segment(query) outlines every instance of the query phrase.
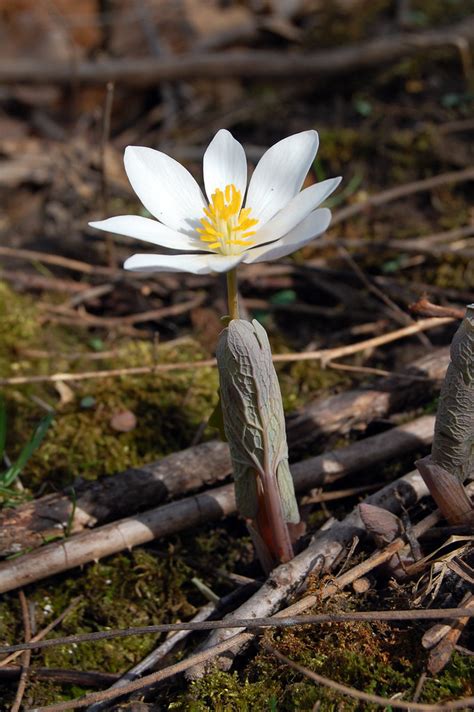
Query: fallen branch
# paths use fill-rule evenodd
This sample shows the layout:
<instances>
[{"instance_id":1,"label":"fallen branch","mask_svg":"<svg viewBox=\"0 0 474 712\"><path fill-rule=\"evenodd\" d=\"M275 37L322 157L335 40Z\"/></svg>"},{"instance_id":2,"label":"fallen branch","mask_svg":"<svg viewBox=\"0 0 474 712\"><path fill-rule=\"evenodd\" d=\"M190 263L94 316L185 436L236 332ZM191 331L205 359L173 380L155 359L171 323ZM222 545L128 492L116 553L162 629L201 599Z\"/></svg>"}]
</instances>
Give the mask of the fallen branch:
<instances>
[{"instance_id":1,"label":"fallen branch","mask_svg":"<svg viewBox=\"0 0 474 712\"><path fill-rule=\"evenodd\" d=\"M174 533L193 526L214 521L235 512L235 502L233 485L226 485L118 521L46 546L0 565L0 592L11 590L32 582L135 546L149 542L156 538ZM345 475L399 454L401 441L409 449L420 447L432 438L434 420L429 416L425 416L414 423L377 435L344 448L303 461L292 467L296 490L302 491L329 481L334 481Z\"/></svg>"},{"instance_id":2,"label":"fallen branch","mask_svg":"<svg viewBox=\"0 0 474 712\"><path fill-rule=\"evenodd\" d=\"M68 684L77 685L85 687L95 687L102 688L113 684L120 676L113 673L105 673L94 671L84 671L78 670L43 667L35 667L29 669L29 676L30 680L37 680L46 681L51 680L61 684ZM17 680L21 676L22 666L9 666L0 669L0 683Z\"/></svg>"},{"instance_id":3,"label":"fallen branch","mask_svg":"<svg viewBox=\"0 0 474 712\"><path fill-rule=\"evenodd\" d=\"M37 305L40 310L55 315L63 316L85 326L108 328L127 326L131 326L149 321L157 321L166 318L174 317L190 311L200 306L205 300L205 294L201 292L195 295L190 299L184 302L180 302L152 310L120 316L111 317L94 315L83 311L78 311L63 306L41 303Z\"/></svg>"},{"instance_id":4,"label":"fallen branch","mask_svg":"<svg viewBox=\"0 0 474 712\"><path fill-rule=\"evenodd\" d=\"M395 34L374 39L355 45L313 53L270 52L262 50L188 54L180 57L110 59L98 61L87 61L70 63L24 59L4 60L0 68L0 80L1 84L20 83L44 83L102 85L108 82L138 86L154 86L158 83L199 78L246 77L254 78L285 77L293 81L298 77L312 77L318 81L343 74L352 74L363 69L379 68L381 64L396 61L407 56L439 48L453 47L457 48L460 41L474 40L474 18L472 14L459 23L445 28Z\"/></svg>"},{"instance_id":5,"label":"fallen branch","mask_svg":"<svg viewBox=\"0 0 474 712\"><path fill-rule=\"evenodd\" d=\"M217 482L232 472L227 444L213 441L171 455L156 462L96 481L81 484L75 492L75 505L69 492L51 494L13 509L4 509L0 514L0 555L4 556L40 546L50 537L61 537L65 531L77 533L88 527L135 513L153 504L158 505L168 498L179 496L191 490ZM437 349L408 365L402 383L397 377L379 380L373 387L349 390L328 398L316 400L297 413L289 416L287 425L289 445L292 450L320 436L336 432L343 434L376 418L384 417L400 408L411 407L426 400L437 388L439 381L444 377L449 360L449 349ZM406 448L402 439L399 444L400 449ZM340 460L344 450L339 450L337 456ZM395 437L397 431L391 431Z\"/></svg>"}]
</instances>

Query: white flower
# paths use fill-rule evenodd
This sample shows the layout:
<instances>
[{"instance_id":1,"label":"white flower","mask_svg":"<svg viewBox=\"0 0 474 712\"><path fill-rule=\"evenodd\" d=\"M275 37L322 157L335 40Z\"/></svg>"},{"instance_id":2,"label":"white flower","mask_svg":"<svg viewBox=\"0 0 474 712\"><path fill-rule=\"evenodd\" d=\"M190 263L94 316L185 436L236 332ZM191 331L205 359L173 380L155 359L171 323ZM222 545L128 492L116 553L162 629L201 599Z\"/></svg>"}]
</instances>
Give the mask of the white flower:
<instances>
[{"instance_id":1,"label":"white flower","mask_svg":"<svg viewBox=\"0 0 474 712\"><path fill-rule=\"evenodd\" d=\"M315 158L318 146L318 134L311 130L285 138L266 151L257 165L247 187L247 163L243 146L226 130L219 130L204 154L203 170L206 199L194 178L183 166L162 152L144 147L127 146L124 159L125 168L132 186L143 204L156 220L134 215L117 216L89 225L99 229L132 237L167 248L182 250L185 254L136 254L125 261L125 268L138 271L185 271L198 274L229 271L241 262L252 263L276 259L290 254L326 230L330 223L331 213L327 208L316 209L338 186L340 178L329 179L300 191L305 178Z\"/></svg>"}]
</instances>

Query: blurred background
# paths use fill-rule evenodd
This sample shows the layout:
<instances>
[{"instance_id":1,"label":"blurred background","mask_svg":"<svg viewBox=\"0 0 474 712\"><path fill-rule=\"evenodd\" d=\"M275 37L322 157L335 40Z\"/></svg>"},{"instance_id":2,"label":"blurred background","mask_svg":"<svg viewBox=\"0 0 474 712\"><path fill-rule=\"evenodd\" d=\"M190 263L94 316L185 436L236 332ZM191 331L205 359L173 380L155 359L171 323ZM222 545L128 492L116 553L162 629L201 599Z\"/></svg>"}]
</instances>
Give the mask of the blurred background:
<instances>
[{"instance_id":1,"label":"blurred background","mask_svg":"<svg viewBox=\"0 0 474 712\"><path fill-rule=\"evenodd\" d=\"M321 147L311 180L342 174L345 178L335 204L364 200L367 192L473 164L473 73L469 41L474 38L473 0L289 0L76 0L1 0L0 9L0 186L3 210L1 229L3 246L31 246L72 255L86 251L90 259L114 259L118 265L129 251L117 246L114 256L101 254L102 237L88 228L86 220L123 212L124 204L134 200L122 167L123 148L131 143L160 148L186 164L199 179L201 155L217 128L228 127L245 146L253 164L272 142L302 129L317 128L321 135ZM408 210L402 201L396 205L392 237L411 236L432 227L449 227L452 221L435 204L420 212L419 204ZM464 209L454 201L451 211L458 216ZM371 226L381 239L386 226Z\"/></svg>"}]
</instances>

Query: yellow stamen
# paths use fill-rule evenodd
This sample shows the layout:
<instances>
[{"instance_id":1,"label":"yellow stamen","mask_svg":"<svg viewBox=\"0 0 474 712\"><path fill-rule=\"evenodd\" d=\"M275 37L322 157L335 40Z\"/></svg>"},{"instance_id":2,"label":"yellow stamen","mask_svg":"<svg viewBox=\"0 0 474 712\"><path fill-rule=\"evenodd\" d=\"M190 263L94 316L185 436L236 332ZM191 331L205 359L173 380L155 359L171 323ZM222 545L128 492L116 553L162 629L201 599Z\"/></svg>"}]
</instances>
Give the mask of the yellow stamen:
<instances>
[{"instance_id":1,"label":"yellow stamen","mask_svg":"<svg viewBox=\"0 0 474 712\"><path fill-rule=\"evenodd\" d=\"M204 216L200 221L203 228L196 228L200 238L203 242L208 243L208 247L226 255L237 254L243 251L239 248L248 248L255 243L248 239L256 233L248 230L258 225L258 220L250 217L251 208L241 208L242 198L241 192L232 184L227 184L223 190L217 188L211 197L211 201L208 207L204 208Z\"/></svg>"}]
</instances>

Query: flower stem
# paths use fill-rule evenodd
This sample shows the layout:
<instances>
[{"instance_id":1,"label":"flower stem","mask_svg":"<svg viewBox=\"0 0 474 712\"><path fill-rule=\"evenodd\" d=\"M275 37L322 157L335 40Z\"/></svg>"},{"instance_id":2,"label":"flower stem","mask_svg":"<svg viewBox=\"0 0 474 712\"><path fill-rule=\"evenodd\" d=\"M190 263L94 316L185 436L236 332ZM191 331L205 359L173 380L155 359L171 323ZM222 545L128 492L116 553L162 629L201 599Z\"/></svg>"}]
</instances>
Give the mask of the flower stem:
<instances>
[{"instance_id":1,"label":"flower stem","mask_svg":"<svg viewBox=\"0 0 474 712\"><path fill-rule=\"evenodd\" d=\"M235 268L227 272L227 293L228 299L229 315L231 320L239 318L238 294L237 277L237 272Z\"/></svg>"}]
</instances>

